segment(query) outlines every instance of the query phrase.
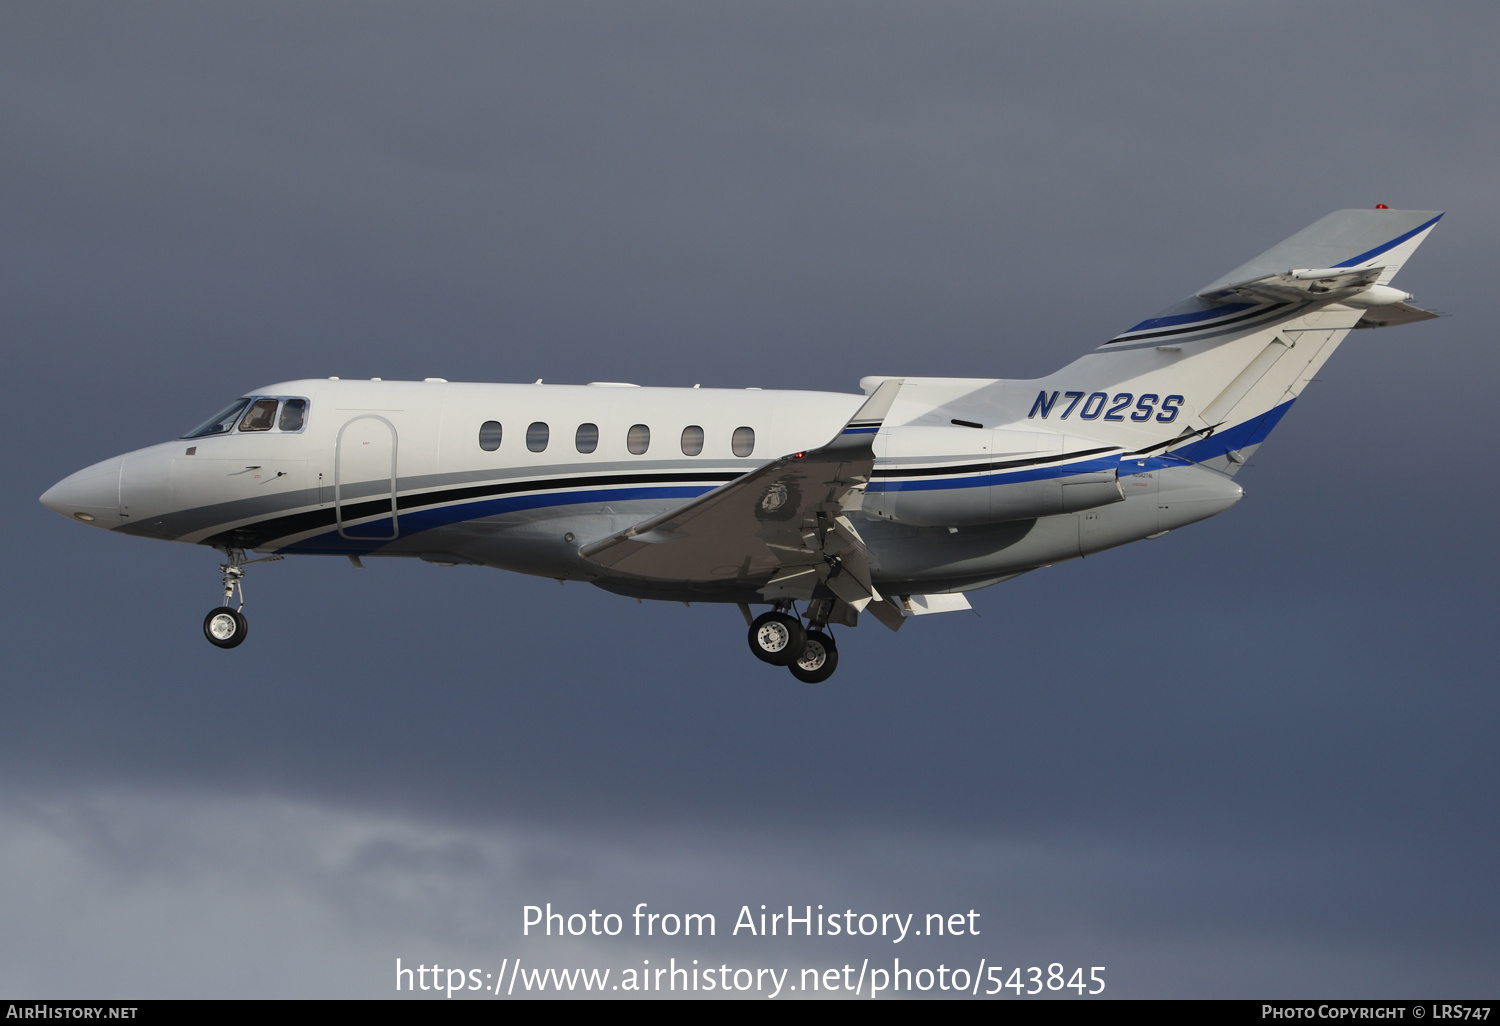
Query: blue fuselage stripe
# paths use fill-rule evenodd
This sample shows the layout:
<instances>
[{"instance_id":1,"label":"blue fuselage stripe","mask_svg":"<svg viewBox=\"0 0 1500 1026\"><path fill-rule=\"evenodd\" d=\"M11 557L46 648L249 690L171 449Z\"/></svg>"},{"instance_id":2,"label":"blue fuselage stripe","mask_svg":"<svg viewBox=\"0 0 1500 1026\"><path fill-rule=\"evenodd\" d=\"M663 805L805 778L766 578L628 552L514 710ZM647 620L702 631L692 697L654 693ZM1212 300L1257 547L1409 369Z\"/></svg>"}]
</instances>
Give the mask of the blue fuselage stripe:
<instances>
[{"instance_id":1,"label":"blue fuselage stripe","mask_svg":"<svg viewBox=\"0 0 1500 1026\"><path fill-rule=\"evenodd\" d=\"M692 499L713 490L713 486L686 485L569 491L544 494L528 494L485 499L438 507L429 507L399 514L399 529L402 537L454 524L517 511L578 504L600 504L647 499ZM278 550L284 552L370 551L385 542L343 537L335 530L304 539Z\"/></svg>"}]
</instances>

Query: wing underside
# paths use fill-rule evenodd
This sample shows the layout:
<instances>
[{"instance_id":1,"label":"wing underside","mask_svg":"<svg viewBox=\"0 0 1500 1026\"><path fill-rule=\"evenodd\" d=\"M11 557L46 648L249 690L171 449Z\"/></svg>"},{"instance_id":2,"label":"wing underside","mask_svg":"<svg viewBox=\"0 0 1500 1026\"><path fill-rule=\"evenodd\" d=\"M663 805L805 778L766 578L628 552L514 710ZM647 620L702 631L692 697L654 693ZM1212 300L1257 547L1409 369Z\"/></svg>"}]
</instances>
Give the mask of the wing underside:
<instances>
[{"instance_id":1,"label":"wing underside","mask_svg":"<svg viewBox=\"0 0 1500 1026\"><path fill-rule=\"evenodd\" d=\"M659 581L696 582L760 581L759 593L767 600L811 600L824 589L857 611L881 599L870 580L870 566L865 546L845 514L859 507L874 464L873 441L901 386L899 379L882 383L834 439L817 449L784 456L679 507L581 549L581 556L614 574Z\"/></svg>"}]
</instances>

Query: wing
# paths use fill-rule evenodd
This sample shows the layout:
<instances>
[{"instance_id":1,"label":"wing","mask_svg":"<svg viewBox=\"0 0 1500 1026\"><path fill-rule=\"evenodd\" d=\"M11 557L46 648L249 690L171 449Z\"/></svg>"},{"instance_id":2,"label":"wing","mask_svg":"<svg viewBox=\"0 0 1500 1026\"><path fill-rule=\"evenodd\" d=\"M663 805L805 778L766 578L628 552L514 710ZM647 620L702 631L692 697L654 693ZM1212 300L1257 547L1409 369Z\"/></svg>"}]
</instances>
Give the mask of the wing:
<instances>
[{"instance_id":1,"label":"wing","mask_svg":"<svg viewBox=\"0 0 1500 1026\"><path fill-rule=\"evenodd\" d=\"M880 597L870 582L869 560L863 543L844 513L858 507L874 464L873 441L899 390L901 380L888 380L875 391L834 439L820 448L779 458L683 505L581 549L580 556L614 573L665 581L724 581L734 579L766 579L759 592L765 599L811 599L820 584L858 611Z\"/></svg>"}]
</instances>

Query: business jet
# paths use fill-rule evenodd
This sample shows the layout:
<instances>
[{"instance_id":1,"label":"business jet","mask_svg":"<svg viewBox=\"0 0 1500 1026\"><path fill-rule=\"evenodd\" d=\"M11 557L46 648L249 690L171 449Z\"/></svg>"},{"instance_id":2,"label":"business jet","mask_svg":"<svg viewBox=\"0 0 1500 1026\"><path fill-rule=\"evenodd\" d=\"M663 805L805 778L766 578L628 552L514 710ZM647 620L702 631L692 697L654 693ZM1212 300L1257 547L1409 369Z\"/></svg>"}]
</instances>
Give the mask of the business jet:
<instances>
[{"instance_id":1,"label":"business jet","mask_svg":"<svg viewBox=\"0 0 1500 1026\"><path fill-rule=\"evenodd\" d=\"M894 631L912 616L968 609L967 594L1042 567L1170 531L1223 512L1243 496L1235 476L1350 331L1433 318L1389 283L1443 215L1387 208L1337 211L1045 378L1025 380L871 376L861 380L862 395L811 391L645 387L617 382L566 385L322 379L285 381L240 396L181 438L105 460L65 478L40 497L44 506L93 528L217 548L224 599L202 624L208 642L228 650L247 639L243 581L248 565L295 555L414 557L437 565L480 565L594 585L625 597L738 605L754 656L810 684L828 679L839 662L832 628L854 627L865 614Z\"/></svg>"}]
</instances>

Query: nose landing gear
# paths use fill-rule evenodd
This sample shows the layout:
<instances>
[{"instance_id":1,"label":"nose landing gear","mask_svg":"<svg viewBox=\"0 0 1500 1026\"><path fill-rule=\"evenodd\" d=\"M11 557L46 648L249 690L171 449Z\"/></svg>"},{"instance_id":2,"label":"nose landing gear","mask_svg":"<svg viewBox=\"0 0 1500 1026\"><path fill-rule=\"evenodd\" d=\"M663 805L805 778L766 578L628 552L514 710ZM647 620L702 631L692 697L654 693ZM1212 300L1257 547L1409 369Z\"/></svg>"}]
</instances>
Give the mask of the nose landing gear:
<instances>
[{"instance_id":1,"label":"nose landing gear","mask_svg":"<svg viewBox=\"0 0 1500 1026\"><path fill-rule=\"evenodd\" d=\"M245 572L244 567L252 563L283 560L280 554L247 561L243 549L224 549L228 562L220 565L221 577L224 590L224 604L210 611L204 619L203 630L208 641L217 647L226 649L236 647L244 641L248 630L248 623L242 611L245 604L242 583ZM237 599L237 606L231 607L228 603Z\"/></svg>"}]
</instances>

